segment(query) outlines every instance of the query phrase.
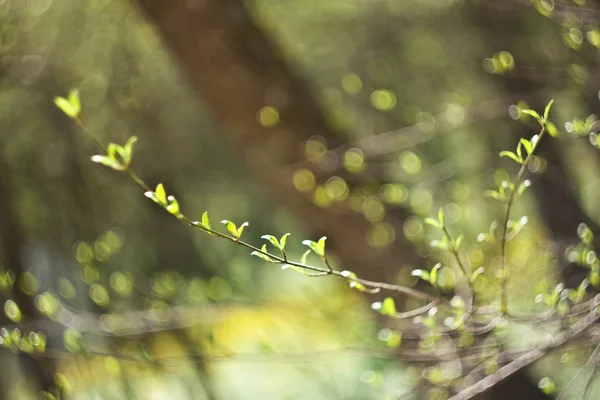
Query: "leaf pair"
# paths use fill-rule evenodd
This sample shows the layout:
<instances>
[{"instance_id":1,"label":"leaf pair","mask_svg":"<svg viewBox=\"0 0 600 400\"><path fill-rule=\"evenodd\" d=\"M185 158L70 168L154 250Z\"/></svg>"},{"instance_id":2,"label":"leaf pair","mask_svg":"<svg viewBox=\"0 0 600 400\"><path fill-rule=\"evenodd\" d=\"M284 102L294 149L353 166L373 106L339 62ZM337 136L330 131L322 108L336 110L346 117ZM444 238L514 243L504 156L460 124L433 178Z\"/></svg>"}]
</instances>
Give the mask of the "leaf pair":
<instances>
[{"instance_id":1,"label":"leaf pair","mask_svg":"<svg viewBox=\"0 0 600 400\"><path fill-rule=\"evenodd\" d=\"M232 221L226 220L222 220L221 223L225 224L228 231L233 235L236 240L239 240L243 232L245 227L249 226L249 222L245 222L239 227L237 227Z\"/></svg>"},{"instance_id":2,"label":"leaf pair","mask_svg":"<svg viewBox=\"0 0 600 400\"><path fill-rule=\"evenodd\" d=\"M269 235L264 235L260 238L268 240L278 249L283 253L285 252L285 248L287 240L287 238L290 234L291 233L286 233L279 239L278 240L275 236Z\"/></svg>"},{"instance_id":3,"label":"leaf pair","mask_svg":"<svg viewBox=\"0 0 600 400\"><path fill-rule=\"evenodd\" d=\"M131 136L123 147L113 143L109 143L107 151L107 155L95 155L91 157L93 162L102 164L117 171L124 171L129 169L131 163L134 144L137 142L137 137Z\"/></svg>"},{"instance_id":4,"label":"leaf pair","mask_svg":"<svg viewBox=\"0 0 600 400\"><path fill-rule=\"evenodd\" d=\"M448 291L453 289L455 285L455 275L451 268L442 268L442 264L438 263L429 271L418 269L412 271L410 275L419 277L419 278L428 282L433 286L438 288L444 291ZM468 275L466 278L469 279Z\"/></svg>"},{"instance_id":5,"label":"leaf pair","mask_svg":"<svg viewBox=\"0 0 600 400\"><path fill-rule=\"evenodd\" d=\"M310 240L306 240L302 241L302 244L309 247L313 252L321 257L325 257L325 242L327 238L326 236L323 236L316 242Z\"/></svg>"},{"instance_id":6,"label":"leaf pair","mask_svg":"<svg viewBox=\"0 0 600 400\"><path fill-rule=\"evenodd\" d=\"M554 102L553 98L547 105L544 110L544 114L542 118L535 110L529 109L521 109L519 110L520 112L531 116L535 118L541 126L545 126L548 120L549 114L549 113Z\"/></svg>"},{"instance_id":7,"label":"leaf pair","mask_svg":"<svg viewBox=\"0 0 600 400\"><path fill-rule=\"evenodd\" d=\"M443 229L445 226L445 217L444 212L442 207L440 207L438 211L438 220L436 220L432 218L426 218L424 221L425 223L440 229Z\"/></svg>"},{"instance_id":8,"label":"leaf pair","mask_svg":"<svg viewBox=\"0 0 600 400\"><path fill-rule=\"evenodd\" d=\"M170 213L174 215L178 218L182 218L183 216L180 211L180 208L178 202L175 197L171 195L167 196L166 192L162 183L159 183L156 187L155 191L148 191L144 193L145 196L151 199L156 203L160 205L164 208Z\"/></svg>"},{"instance_id":9,"label":"leaf pair","mask_svg":"<svg viewBox=\"0 0 600 400\"><path fill-rule=\"evenodd\" d=\"M81 118L81 105L80 101L79 92L77 89L72 89L69 93L67 98L59 97L55 97L54 100L55 105L62 111L70 118L79 122Z\"/></svg>"},{"instance_id":10,"label":"leaf pair","mask_svg":"<svg viewBox=\"0 0 600 400\"><path fill-rule=\"evenodd\" d=\"M436 286L437 282L437 275L439 270L442 266L441 263L437 263L430 271L419 269L413 270L410 275L418 277L421 279L430 283L434 286Z\"/></svg>"}]
</instances>

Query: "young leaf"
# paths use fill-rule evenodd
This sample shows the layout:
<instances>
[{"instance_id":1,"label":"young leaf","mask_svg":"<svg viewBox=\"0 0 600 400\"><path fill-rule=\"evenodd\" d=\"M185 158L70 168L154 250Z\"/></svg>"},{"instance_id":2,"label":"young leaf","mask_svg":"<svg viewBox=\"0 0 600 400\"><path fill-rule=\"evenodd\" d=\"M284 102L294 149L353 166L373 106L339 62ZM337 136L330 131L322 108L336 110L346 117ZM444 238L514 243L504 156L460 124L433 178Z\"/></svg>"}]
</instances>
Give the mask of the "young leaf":
<instances>
[{"instance_id":1,"label":"young leaf","mask_svg":"<svg viewBox=\"0 0 600 400\"><path fill-rule=\"evenodd\" d=\"M176 216L181 216L180 210L178 202L175 198L174 196L168 196L167 200L168 200L169 203L166 208L168 212Z\"/></svg>"},{"instance_id":2,"label":"young leaf","mask_svg":"<svg viewBox=\"0 0 600 400\"><path fill-rule=\"evenodd\" d=\"M480 267L474 271L471 275L471 282L474 282L476 278L484 272L484 267Z\"/></svg>"},{"instance_id":3,"label":"young leaf","mask_svg":"<svg viewBox=\"0 0 600 400\"><path fill-rule=\"evenodd\" d=\"M494 190L488 190L484 191L484 197L487 197L492 198L498 200L502 200L502 199L499 192Z\"/></svg>"},{"instance_id":4,"label":"young leaf","mask_svg":"<svg viewBox=\"0 0 600 400\"><path fill-rule=\"evenodd\" d=\"M397 313L394 300L390 297L386 297L383 301L384 302L376 302L371 305L372 309L378 311L383 315L392 316L396 316Z\"/></svg>"},{"instance_id":5,"label":"young leaf","mask_svg":"<svg viewBox=\"0 0 600 400\"><path fill-rule=\"evenodd\" d=\"M206 213L205 211L202 216L202 226L203 226L208 229L211 229L211 226L207 211Z\"/></svg>"},{"instance_id":6,"label":"young leaf","mask_svg":"<svg viewBox=\"0 0 600 400\"><path fill-rule=\"evenodd\" d=\"M499 153L500 157L504 157L505 156L510 158L516 162L520 164L522 164L523 160L514 153L509 151L503 151Z\"/></svg>"},{"instance_id":7,"label":"young leaf","mask_svg":"<svg viewBox=\"0 0 600 400\"><path fill-rule=\"evenodd\" d=\"M316 254L318 254L323 257L325 254L325 242L327 238L328 237L324 236L320 238L317 244L319 252Z\"/></svg>"},{"instance_id":8,"label":"young leaf","mask_svg":"<svg viewBox=\"0 0 600 400\"><path fill-rule=\"evenodd\" d=\"M245 227L249 226L249 224L248 222L244 222L237 230L236 238L237 237L239 239L241 237Z\"/></svg>"},{"instance_id":9,"label":"young leaf","mask_svg":"<svg viewBox=\"0 0 600 400\"><path fill-rule=\"evenodd\" d=\"M291 233L286 233L280 238L279 242L281 247L280 246L280 250L282 250L282 252L285 248L287 240L287 238L290 234Z\"/></svg>"},{"instance_id":10,"label":"young leaf","mask_svg":"<svg viewBox=\"0 0 600 400\"><path fill-rule=\"evenodd\" d=\"M307 258L308 256L311 252L310 248L309 250L306 250L303 254L300 261L301 264L306 264Z\"/></svg>"},{"instance_id":11,"label":"young leaf","mask_svg":"<svg viewBox=\"0 0 600 400\"><path fill-rule=\"evenodd\" d=\"M535 111L530 109L521 109L520 112L531 116L535 118L541 126L543 123L543 121L539 114Z\"/></svg>"},{"instance_id":12,"label":"young leaf","mask_svg":"<svg viewBox=\"0 0 600 400\"><path fill-rule=\"evenodd\" d=\"M348 286L353 289L357 290L361 292L371 293L371 294L379 292L379 288L375 288L370 290L363 284L359 282L355 281L351 281Z\"/></svg>"},{"instance_id":13,"label":"young leaf","mask_svg":"<svg viewBox=\"0 0 600 400\"><path fill-rule=\"evenodd\" d=\"M430 275L428 271L419 269L418 269L411 271L411 275L414 276L421 278L423 280L430 282Z\"/></svg>"},{"instance_id":14,"label":"young leaf","mask_svg":"<svg viewBox=\"0 0 600 400\"><path fill-rule=\"evenodd\" d=\"M440 226L443 227L445 226L445 219L443 207L440 207L438 211L438 218Z\"/></svg>"},{"instance_id":15,"label":"young leaf","mask_svg":"<svg viewBox=\"0 0 600 400\"><path fill-rule=\"evenodd\" d=\"M99 163L113 169L119 171L121 171L125 168L117 161L107 156L101 155L95 155L91 157L91 160L96 163Z\"/></svg>"},{"instance_id":16,"label":"young leaf","mask_svg":"<svg viewBox=\"0 0 600 400\"><path fill-rule=\"evenodd\" d=\"M273 262L273 260L271 260L271 258L266 255L262 253L257 251L253 251L251 254L251 255L256 256L260 258L269 262ZM262 252L267 253L266 244L263 244L262 248L261 249Z\"/></svg>"},{"instance_id":17,"label":"young leaf","mask_svg":"<svg viewBox=\"0 0 600 400\"><path fill-rule=\"evenodd\" d=\"M109 158L116 160L116 156L118 152L122 159L123 150L120 146L114 143L110 143L108 144L107 153Z\"/></svg>"},{"instance_id":18,"label":"young leaf","mask_svg":"<svg viewBox=\"0 0 600 400\"><path fill-rule=\"evenodd\" d=\"M383 302L382 304L381 311L380 309L381 314L391 316L395 316L397 312L396 311L395 303L394 299L390 297L386 297Z\"/></svg>"},{"instance_id":19,"label":"young leaf","mask_svg":"<svg viewBox=\"0 0 600 400\"><path fill-rule=\"evenodd\" d=\"M558 135L558 130L555 125L555 124L550 121L546 121L546 129L548 133L551 137L557 137Z\"/></svg>"},{"instance_id":20,"label":"young leaf","mask_svg":"<svg viewBox=\"0 0 600 400\"><path fill-rule=\"evenodd\" d=\"M76 113L76 115L79 115L81 111L81 105L80 101L79 90L75 88L69 92L68 99L68 101Z\"/></svg>"},{"instance_id":21,"label":"young leaf","mask_svg":"<svg viewBox=\"0 0 600 400\"><path fill-rule=\"evenodd\" d=\"M164 187L162 183L160 183L156 186L154 194L156 198L160 204L166 205L167 203L167 198L166 193Z\"/></svg>"},{"instance_id":22,"label":"young leaf","mask_svg":"<svg viewBox=\"0 0 600 400\"><path fill-rule=\"evenodd\" d=\"M522 145L525 149L528 155L531 153L532 149L532 143L528 140L524 138L521 138L519 142L519 146ZM519 153L519 158L522 158L520 154Z\"/></svg>"},{"instance_id":23,"label":"young leaf","mask_svg":"<svg viewBox=\"0 0 600 400\"><path fill-rule=\"evenodd\" d=\"M464 238L464 234L460 234L458 238L456 239L454 248L456 249L454 250L458 250L460 247Z\"/></svg>"},{"instance_id":24,"label":"young leaf","mask_svg":"<svg viewBox=\"0 0 600 400\"><path fill-rule=\"evenodd\" d=\"M351 271L345 270L341 272L341 276L342 276L350 280L354 280L357 279L357 275L353 272Z\"/></svg>"},{"instance_id":25,"label":"young leaf","mask_svg":"<svg viewBox=\"0 0 600 400\"><path fill-rule=\"evenodd\" d=\"M76 108L72 106L72 104L66 99L62 97L55 97L54 100L55 105L65 114L70 118L73 119L77 119L78 115Z\"/></svg>"},{"instance_id":26,"label":"young leaf","mask_svg":"<svg viewBox=\"0 0 600 400\"><path fill-rule=\"evenodd\" d=\"M310 240L306 240L302 241L302 244L309 247L316 254L322 257L324 257L325 253L325 243L326 237L324 236L317 242L312 241Z\"/></svg>"},{"instance_id":27,"label":"young leaf","mask_svg":"<svg viewBox=\"0 0 600 400\"><path fill-rule=\"evenodd\" d=\"M544 113L544 121L548 122L549 113L554 102L554 98L553 100L552 98L545 108Z\"/></svg>"},{"instance_id":28,"label":"young leaf","mask_svg":"<svg viewBox=\"0 0 600 400\"><path fill-rule=\"evenodd\" d=\"M531 181L529 180L524 180L520 185L517 191L518 196L519 195L523 194L527 187L531 186Z\"/></svg>"},{"instance_id":29,"label":"young leaf","mask_svg":"<svg viewBox=\"0 0 600 400\"><path fill-rule=\"evenodd\" d=\"M441 263L437 263L432 269L429 275L430 275L430 280L429 278L430 283L434 285L434 287L437 283L437 278L438 272L441 267Z\"/></svg>"},{"instance_id":30,"label":"young leaf","mask_svg":"<svg viewBox=\"0 0 600 400\"><path fill-rule=\"evenodd\" d=\"M236 225L232 222L227 220L222 220L221 223L226 225L227 230L236 238L237 238L237 229Z\"/></svg>"},{"instance_id":31,"label":"young leaf","mask_svg":"<svg viewBox=\"0 0 600 400\"><path fill-rule=\"evenodd\" d=\"M435 227L438 228L442 228L442 227L438 221L432 218L426 218L424 221L425 223Z\"/></svg>"},{"instance_id":32,"label":"young leaf","mask_svg":"<svg viewBox=\"0 0 600 400\"><path fill-rule=\"evenodd\" d=\"M276 248L281 250L281 246L280 243L277 238L271 235L263 235L261 238L268 240L273 244Z\"/></svg>"},{"instance_id":33,"label":"young leaf","mask_svg":"<svg viewBox=\"0 0 600 400\"><path fill-rule=\"evenodd\" d=\"M128 139L128 140L123 148L123 154L122 154L124 165L129 168L131 161L132 157L133 147L137 141L137 136L133 136Z\"/></svg>"},{"instance_id":34,"label":"young leaf","mask_svg":"<svg viewBox=\"0 0 600 400\"><path fill-rule=\"evenodd\" d=\"M442 250L447 250L448 248L448 244L444 241L446 240L438 241L440 240L434 240L430 242L430 246ZM445 239L445 235L444 238Z\"/></svg>"}]
</instances>

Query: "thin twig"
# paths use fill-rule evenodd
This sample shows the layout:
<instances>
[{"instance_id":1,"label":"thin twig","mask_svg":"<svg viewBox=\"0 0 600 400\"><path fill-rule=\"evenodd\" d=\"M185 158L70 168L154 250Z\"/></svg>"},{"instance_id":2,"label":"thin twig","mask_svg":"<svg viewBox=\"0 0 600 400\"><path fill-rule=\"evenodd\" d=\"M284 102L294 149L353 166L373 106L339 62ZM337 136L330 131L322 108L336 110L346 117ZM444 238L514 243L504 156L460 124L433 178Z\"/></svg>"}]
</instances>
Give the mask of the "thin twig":
<instances>
[{"instance_id":1,"label":"thin twig","mask_svg":"<svg viewBox=\"0 0 600 400\"><path fill-rule=\"evenodd\" d=\"M533 156L538 145L542 139L546 129L546 124L543 123L537 139L533 144L531 150L526 158L523 162L519 171L515 179L512 184L506 210L503 227L503 231L501 243L501 270L502 274L501 279L501 299L500 306L501 312L505 314L508 312L507 303L508 267L506 261L506 253L507 235L510 213L512 206L516 198L515 194L518 190L518 186L521 182L523 176Z\"/></svg>"},{"instance_id":2,"label":"thin twig","mask_svg":"<svg viewBox=\"0 0 600 400\"><path fill-rule=\"evenodd\" d=\"M593 367L594 372L596 370L599 359L600 353L600 344L598 344L586 362L556 399L557 400L564 400L568 396L568 392L570 389L581 375L583 371L591 367ZM587 384L585 385L586 389L594 374L592 373L587 380ZM584 390L584 396L586 391Z\"/></svg>"},{"instance_id":3,"label":"thin twig","mask_svg":"<svg viewBox=\"0 0 600 400\"><path fill-rule=\"evenodd\" d=\"M479 394L484 392L516 372L538 360L548 353L551 350L561 346L581 334L596 322L600 317L595 307L594 309L569 328L562 332L557 334L549 341L529 351L506 365L493 374L464 389L454 396L448 400L467 400Z\"/></svg>"}]
</instances>

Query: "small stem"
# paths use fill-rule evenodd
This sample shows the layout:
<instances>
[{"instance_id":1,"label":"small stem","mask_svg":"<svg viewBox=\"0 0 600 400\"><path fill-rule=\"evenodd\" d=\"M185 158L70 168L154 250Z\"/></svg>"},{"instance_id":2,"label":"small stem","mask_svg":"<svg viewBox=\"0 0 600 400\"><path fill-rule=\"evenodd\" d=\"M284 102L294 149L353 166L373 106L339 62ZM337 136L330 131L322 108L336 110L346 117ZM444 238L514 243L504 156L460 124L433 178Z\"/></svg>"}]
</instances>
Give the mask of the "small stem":
<instances>
[{"instance_id":1,"label":"small stem","mask_svg":"<svg viewBox=\"0 0 600 400\"><path fill-rule=\"evenodd\" d=\"M453 255L463 274L465 279L466 280L471 292L471 297L469 302L471 310L474 306L475 302L475 291L472 285L471 274L467 270L465 266L462 262L459 254L457 250L453 244L450 251ZM454 243L444 223L442 227L443 234L445 235L451 243Z\"/></svg>"},{"instance_id":2,"label":"small stem","mask_svg":"<svg viewBox=\"0 0 600 400\"><path fill-rule=\"evenodd\" d=\"M468 273L466 268L460 259L459 255L457 250L456 250L453 245L450 250L460 268L460 269L468 283L470 284L470 274ZM444 234L449 240L451 242L453 241L445 225L442 228Z\"/></svg>"},{"instance_id":3,"label":"small stem","mask_svg":"<svg viewBox=\"0 0 600 400\"><path fill-rule=\"evenodd\" d=\"M136 184L146 191L151 191L151 188L143 181L128 167L126 170L126 171L131 178Z\"/></svg>"},{"instance_id":4,"label":"small stem","mask_svg":"<svg viewBox=\"0 0 600 400\"><path fill-rule=\"evenodd\" d=\"M501 278L501 294L500 309L501 313L508 314L507 301L508 269L508 266L506 262L506 253L507 235L510 213L513 204L516 198L515 194L526 170L531 160L538 145L541 141L546 129L546 125L544 121L536 141L533 145L531 151L523 162L519 171L513 183L510 195L507 203L507 207L504 220L502 237L501 242L501 268L502 273Z\"/></svg>"},{"instance_id":5,"label":"small stem","mask_svg":"<svg viewBox=\"0 0 600 400\"><path fill-rule=\"evenodd\" d=\"M99 139L97 137L87 126L82 120L79 116L75 120L78 126L82 128L91 138L95 140L100 147L107 153L108 149L106 145Z\"/></svg>"}]
</instances>

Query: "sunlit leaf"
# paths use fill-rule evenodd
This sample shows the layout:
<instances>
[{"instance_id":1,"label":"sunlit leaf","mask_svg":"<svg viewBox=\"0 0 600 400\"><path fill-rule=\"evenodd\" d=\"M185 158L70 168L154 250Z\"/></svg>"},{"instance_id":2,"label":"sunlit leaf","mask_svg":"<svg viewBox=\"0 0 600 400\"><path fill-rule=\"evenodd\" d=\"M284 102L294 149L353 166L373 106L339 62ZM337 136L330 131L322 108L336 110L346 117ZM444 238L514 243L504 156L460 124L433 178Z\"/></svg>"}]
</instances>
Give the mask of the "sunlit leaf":
<instances>
[{"instance_id":1,"label":"sunlit leaf","mask_svg":"<svg viewBox=\"0 0 600 400\"><path fill-rule=\"evenodd\" d=\"M272 235L264 235L260 237L263 239L269 240L277 249L281 249L281 247L280 243L278 239Z\"/></svg>"},{"instance_id":2,"label":"sunlit leaf","mask_svg":"<svg viewBox=\"0 0 600 400\"><path fill-rule=\"evenodd\" d=\"M489 197L498 200L502 200L501 196L499 192L494 190L487 190L485 191L484 192L484 197Z\"/></svg>"},{"instance_id":3,"label":"sunlit leaf","mask_svg":"<svg viewBox=\"0 0 600 400\"><path fill-rule=\"evenodd\" d=\"M5 315L13 322L17 323L21 321L22 316L21 311L19 307L16 302L11 299L10 299L5 302L4 309Z\"/></svg>"},{"instance_id":4,"label":"sunlit leaf","mask_svg":"<svg viewBox=\"0 0 600 400\"><path fill-rule=\"evenodd\" d=\"M543 123L543 121L539 114L535 111L530 109L521 109L520 112L531 116L535 118L541 126Z\"/></svg>"},{"instance_id":5,"label":"sunlit leaf","mask_svg":"<svg viewBox=\"0 0 600 400\"><path fill-rule=\"evenodd\" d=\"M156 187L154 194L158 202L165 205L167 204L167 198L166 193L164 187L162 183L159 183Z\"/></svg>"},{"instance_id":6,"label":"sunlit leaf","mask_svg":"<svg viewBox=\"0 0 600 400\"><path fill-rule=\"evenodd\" d=\"M324 257L325 253L325 243L326 237L324 236L317 242L316 242L309 240L303 240L302 244L309 247L316 254L322 257Z\"/></svg>"},{"instance_id":7,"label":"sunlit leaf","mask_svg":"<svg viewBox=\"0 0 600 400\"><path fill-rule=\"evenodd\" d=\"M474 282L476 278L483 274L485 270L484 267L478 267L471 275L471 282Z\"/></svg>"},{"instance_id":8,"label":"sunlit leaf","mask_svg":"<svg viewBox=\"0 0 600 400\"><path fill-rule=\"evenodd\" d=\"M178 202L174 196L168 196L167 201L168 199L168 204L166 208L168 212L176 216L180 216L181 215L179 206Z\"/></svg>"},{"instance_id":9,"label":"sunlit leaf","mask_svg":"<svg viewBox=\"0 0 600 400\"><path fill-rule=\"evenodd\" d=\"M280 249L283 251L285 248L287 241L287 237L290 236L290 233L286 233L281 237L279 241L280 245Z\"/></svg>"},{"instance_id":10,"label":"sunlit leaf","mask_svg":"<svg viewBox=\"0 0 600 400\"><path fill-rule=\"evenodd\" d=\"M262 252L254 251L250 254L254 256L255 256L267 261L272 262L277 262L273 260L265 254L262 253L264 253L268 253L267 249L265 244L264 243L261 249Z\"/></svg>"},{"instance_id":11,"label":"sunlit leaf","mask_svg":"<svg viewBox=\"0 0 600 400\"><path fill-rule=\"evenodd\" d=\"M118 171L120 171L124 170L124 166L114 159L111 158L107 156L101 155L95 155L90 158L93 162L101 164Z\"/></svg>"},{"instance_id":12,"label":"sunlit leaf","mask_svg":"<svg viewBox=\"0 0 600 400\"><path fill-rule=\"evenodd\" d=\"M464 234L460 234L458 238L456 239L454 248L457 250L459 249L461 245L464 238Z\"/></svg>"},{"instance_id":13,"label":"sunlit leaf","mask_svg":"<svg viewBox=\"0 0 600 400\"><path fill-rule=\"evenodd\" d=\"M136 136L131 136L128 140L123 148L123 156L122 154L124 164L126 167L130 167L132 157L133 147L137 141L138 140Z\"/></svg>"},{"instance_id":14,"label":"sunlit leaf","mask_svg":"<svg viewBox=\"0 0 600 400\"><path fill-rule=\"evenodd\" d=\"M432 218L426 218L424 221L425 223L435 227L437 228L441 228L441 227L440 223L436 220Z\"/></svg>"},{"instance_id":15,"label":"sunlit leaf","mask_svg":"<svg viewBox=\"0 0 600 400\"><path fill-rule=\"evenodd\" d=\"M522 164L523 160L514 153L509 151L503 151L499 153L500 157L508 157L520 164Z\"/></svg>"},{"instance_id":16,"label":"sunlit leaf","mask_svg":"<svg viewBox=\"0 0 600 400\"><path fill-rule=\"evenodd\" d=\"M440 207L438 211L438 220L441 227L444 227L445 225L445 218L444 211L442 207Z\"/></svg>"},{"instance_id":17,"label":"sunlit leaf","mask_svg":"<svg viewBox=\"0 0 600 400\"><path fill-rule=\"evenodd\" d=\"M430 280L430 274L428 271L419 269L418 269L411 271L411 275L414 276L421 278L421 279L429 282Z\"/></svg>"},{"instance_id":18,"label":"sunlit leaf","mask_svg":"<svg viewBox=\"0 0 600 400\"><path fill-rule=\"evenodd\" d=\"M554 98L553 100L552 98L545 108L544 113L544 121L548 121L549 113L554 102Z\"/></svg>"},{"instance_id":19,"label":"sunlit leaf","mask_svg":"<svg viewBox=\"0 0 600 400\"><path fill-rule=\"evenodd\" d=\"M558 130L555 125L555 124L550 121L547 121L546 124L546 129L548 133L551 137L557 137L558 135Z\"/></svg>"},{"instance_id":20,"label":"sunlit leaf","mask_svg":"<svg viewBox=\"0 0 600 400\"><path fill-rule=\"evenodd\" d=\"M519 145L522 145L525 149L528 155L531 153L532 149L532 143L528 140L524 138L521 138L519 142ZM522 158L520 154L519 153L519 158Z\"/></svg>"},{"instance_id":21,"label":"sunlit leaf","mask_svg":"<svg viewBox=\"0 0 600 400\"><path fill-rule=\"evenodd\" d=\"M308 255L312 252L311 251L310 249L304 252L301 258L300 264L306 264Z\"/></svg>"},{"instance_id":22,"label":"sunlit leaf","mask_svg":"<svg viewBox=\"0 0 600 400\"><path fill-rule=\"evenodd\" d=\"M244 230L244 228L249 226L249 224L248 222L244 222L237 230L237 232L236 237L239 238L241 237Z\"/></svg>"},{"instance_id":23,"label":"sunlit leaf","mask_svg":"<svg viewBox=\"0 0 600 400\"><path fill-rule=\"evenodd\" d=\"M227 230L235 237L237 238L237 229L236 225L232 222L228 220L222 220L221 223L226 225Z\"/></svg>"},{"instance_id":24,"label":"sunlit leaf","mask_svg":"<svg viewBox=\"0 0 600 400\"><path fill-rule=\"evenodd\" d=\"M210 230L211 228L211 224L209 219L208 212L205 211L202 216L201 223L203 227Z\"/></svg>"},{"instance_id":25,"label":"sunlit leaf","mask_svg":"<svg viewBox=\"0 0 600 400\"><path fill-rule=\"evenodd\" d=\"M77 119L78 117L78 109L71 104L68 100L62 97L55 97L54 100L55 105L65 114L69 117L73 119Z\"/></svg>"},{"instance_id":26,"label":"sunlit leaf","mask_svg":"<svg viewBox=\"0 0 600 400\"><path fill-rule=\"evenodd\" d=\"M428 279L431 284L436 285L437 283L438 272L442 265L440 264L442 263L437 263L431 270L429 274L429 279Z\"/></svg>"},{"instance_id":27,"label":"sunlit leaf","mask_svg":"<svg viewBox=\"0 0 600 400\"><path fill-rule=\"evenodd\" d=\"M72 88L68 95L68 100L71 105L78 115L80 113L81 109L81 105L79 91L78 89L74 88L73 90Z\"/></svg>"}]
</instances>

